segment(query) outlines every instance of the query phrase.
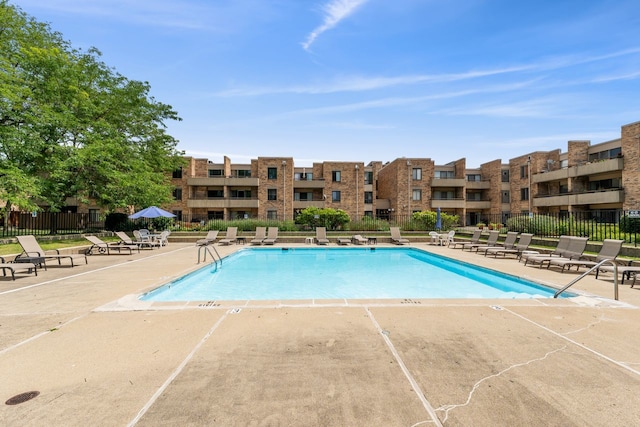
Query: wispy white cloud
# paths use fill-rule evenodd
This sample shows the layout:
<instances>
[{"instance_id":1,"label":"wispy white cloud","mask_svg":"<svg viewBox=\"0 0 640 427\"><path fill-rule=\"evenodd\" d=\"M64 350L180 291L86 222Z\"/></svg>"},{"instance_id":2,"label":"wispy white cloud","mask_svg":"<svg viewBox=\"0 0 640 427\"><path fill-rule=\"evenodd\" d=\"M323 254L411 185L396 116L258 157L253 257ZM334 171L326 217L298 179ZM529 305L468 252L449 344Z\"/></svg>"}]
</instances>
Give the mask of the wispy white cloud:
<instances>
[{"instance_id":1,"label":"wispy white cloud","mask_svg":"<svg viewBox=\"0 0 640 427\"><path fill-rule=\"evenodd\" d=\"M223 97L242 96L254 96L289 93L296 94L326 94L342 92L357 92L381 89L390 87L426 83L439 83L461 81L527 70L528 66L472 71L460 73L425 75L413 75L390 77L373 77L353 76L341 78L326 84L279 87L236 88L216 93L215 96Z\"/></svg>"},{"instance_id":2,"label":"wispy white cloud","mask_svg":"<svg viewBox=\"0 0 640 427\"><path fill-rule=\"evenodd\" d=\"M531 85L534 81L527 81L510 84L487 86L464 90L439 93L413 97L390 97L360 102L316 108L302 109L288 112L283 115L287 116L317 114L334 114L352 112L373 109L387 108L401 106L418 104L430 101L455 98L484 93L491 93L506 92Z\"/></svg>"},{"instance_id":3,"label":"wispy white cloud","mask_svg":"<svg viewBox=\"0 0 640 427\"><path fill-rule=\"evenodd\" d=\"M331 0L322 6L322 10L324 14L324 22L310 33L302 44L302 45L305 50L309 50L310 47L321 34L333 28L346 18L351 15L361 6L370 0Z\"/></svg>"}]
</instances>

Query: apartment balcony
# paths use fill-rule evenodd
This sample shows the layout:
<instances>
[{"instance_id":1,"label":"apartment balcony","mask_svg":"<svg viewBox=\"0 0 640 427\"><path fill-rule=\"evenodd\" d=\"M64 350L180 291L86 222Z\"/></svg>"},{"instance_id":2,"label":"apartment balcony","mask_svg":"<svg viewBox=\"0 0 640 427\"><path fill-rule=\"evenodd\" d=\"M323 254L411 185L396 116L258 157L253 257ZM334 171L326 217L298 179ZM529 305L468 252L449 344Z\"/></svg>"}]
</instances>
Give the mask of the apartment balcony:
<instances>
[{"instance_id":1,"label":"apartment balcony","mask_svg":"<svg viewBox=\"0 0 640 427\"><path fill-rule=\"evenodd\" d=\"M620 158L616 158L592 162L588 162L580 165L558 170L538 173L531 177L533 183L538 183L565 180L566 179L581 176L588 176L602 174L611 172L622 171L624 163L624 160L621 156Z\"/></svg>"},{"instance_id":2,"label":"apartment balcony","mask_svg":"<svg viewBox=\"0 0 640 427\"><path fill-rule=\"evenodd\" d=\"M441 178L433 178L431 182L431 188L438 187L443 187L447 188L456 187L465 187L467 183L466 179L449 178L451 179Z\"/></svg>"},{"instance_id":3,"label":"apartment balcony","mask_svg":"<svg viewBox=\"0 0 640 427\"><path fill-rule=\"evenodd\" d=\"M190 208L259 208L259 200L256 198L210 198L203 197L199 198L189 198L186 205Z\"/></svg>"},{"instance_id":4,"label":"apartment balcony","mask_svg":"<svg viewBox=\"0 0 640 427\"><path fill-rule=\"evenodd\" d=\"M484 200L480 201L476 200L467 200L465 206L467 209L472 210L477 210L490 209L491 207L491 201L489 200Z\"/></svg>"},{"instance_id":5,"label":"apartment balcony","mask_svg":"<svg viewBox=\"0 0 640 427\"><path fill-rule=\"evenodd\" d=\"M490 189L491 185L490 181L466 181L466 188L469 189Z\"/></svg>"},{"instance_id":6,"label":"apartment balcony","mask_svg":"<svg viewBox=\"0 0 640 427\"><path fill-rule=\"evenodd\" d=\"M624 202L624 190L617 188L618 189L613 189L580 193L572 193L553 195L540 196L533 198L533 206L538 207L565 206L600 204L619 204Z\"/></svg>"},{"instance_id":7,"label":"apartment balcony","mask_svg":"<svg viewBox=\"0 0 640 427\"><path fill-rule=\"evenodd\" d=\"M323 200L294 200L293 203L293 208L296 209L303 209L309 207L325 208L324 207L325 201Z\"/></svg>"},{"instance_id":8,"label":"apartment balcony","mask_svg":"<svg viewBox=\"0 0 640 427\"><path fill-rule=\"evenodd\" d=\"M434 209L438 208L445 209L462 209L466 207L466 203L465 199L431 199L431 208Z\"/></svg>"},{"instance_id":9,"label":"apartment balcony","mask_svg":"<svg viewBox=\"0 0 640 427\"><path fill-rule=\"evenodd\" d=\"M324 188L325 186L325 180L294 180L293 183L293 187L296 189L302 189L300 188L309 189L313 189Z\"/></svg>"},{"instance_id":10,"label":"apartment balcony","mask_svg":"<svg viewBox=\"0 0 640 427\"><path fill-rule=\"evenodd\" d=\"M249 178L227 177L194 177L187 179L187 185L190 186L232 186L251 187L255 187L259 186L259 178Z\"/></svg>"}]
</instances>

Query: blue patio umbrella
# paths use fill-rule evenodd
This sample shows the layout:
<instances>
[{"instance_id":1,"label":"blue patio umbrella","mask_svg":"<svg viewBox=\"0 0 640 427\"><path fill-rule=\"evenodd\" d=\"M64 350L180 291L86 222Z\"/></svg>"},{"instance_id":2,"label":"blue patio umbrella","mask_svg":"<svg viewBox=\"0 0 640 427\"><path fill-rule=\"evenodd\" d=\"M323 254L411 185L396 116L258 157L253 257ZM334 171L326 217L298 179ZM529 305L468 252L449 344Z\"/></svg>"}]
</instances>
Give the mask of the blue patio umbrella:
<instances>
[{"instance_id":1,"label":"blue patio umbrella","mask_svg":"<svg viewBox=\"0 0 640 427\"><path fill-rule=\"evenodd\" d=\"M435 227L438 231L439 230L442 228L441 213L441 208L439 207L437 208L436 217L436 222Z\"/></svg>"},{"instance_id":2,"label":"blue patio umbrella","mask_svg":"<svg viewBox=\"0 0 640 427\"><path fill-rule=\"evenodd\" d=\"M145 218L170 217L175 217L176 215L155 206L151 206L128 216L128 218L132 219Z\"/></svg>"}]
</instances>

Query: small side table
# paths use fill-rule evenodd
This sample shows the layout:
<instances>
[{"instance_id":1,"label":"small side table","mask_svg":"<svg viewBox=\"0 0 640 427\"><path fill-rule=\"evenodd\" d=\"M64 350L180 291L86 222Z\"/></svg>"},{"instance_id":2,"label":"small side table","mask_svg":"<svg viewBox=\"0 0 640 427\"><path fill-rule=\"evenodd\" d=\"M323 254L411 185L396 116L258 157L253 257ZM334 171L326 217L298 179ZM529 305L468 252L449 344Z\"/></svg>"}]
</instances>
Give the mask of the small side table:
<instances>
[{"instance_id":1,"label":"small side table","mask_svg":"<svg viewBox=\"0 0 640 427\"><path fill-rule=\"evenodd\" d=\"M236 240L237 243L240 244L245 245L246 243L246 237L237 237Z\"/></svg>"},{"instance_id":2,"label":"small side table","mask_svg":"<svg viewBox=\"0 0 640 427\"><path fill-rule=\"evenodd\" d=\"M367 244L370 245L377 245L377 237L367 237Z\"/></svg>"},{"instance_id":3,"label":"small side table","mask_svg":"<svg viewBox=\"0 0 640 427\"><path fill-rule=\"evenodd\" d=\"M309 245L314 243L314 237L306 237L305 240L305 244L309 244Z\"/></svg>"}]
</instances>

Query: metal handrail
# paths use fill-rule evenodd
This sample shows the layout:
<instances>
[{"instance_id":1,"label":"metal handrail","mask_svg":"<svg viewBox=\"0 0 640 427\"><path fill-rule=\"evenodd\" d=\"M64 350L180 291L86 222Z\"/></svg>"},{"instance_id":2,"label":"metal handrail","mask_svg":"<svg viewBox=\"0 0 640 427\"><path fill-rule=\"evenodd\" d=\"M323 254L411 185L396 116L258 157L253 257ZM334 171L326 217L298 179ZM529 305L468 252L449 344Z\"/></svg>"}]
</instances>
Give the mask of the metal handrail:
<instances>
[{"instance_id":1,"label":"metal handrail","mask_svg":"<svg viewBox=\"0 0 640 427\"><path fill-rule=\"evenodd\" d=\"M206 260L206 254L209 253L209 254L213 260L217 267L217 263L219 260L220 264L221 267L222 263L222 259L221 257L214 246L205 245L201 245L200 247L199 245L198 256L198 265L200 262L201 254L203 249L205 250L203 258L203 262L207 261ZM209 248L212 248L213 250L216 254L218 258L218 260L216 260L216 258Z\"/></svg>"},{"instance_id":2,"label":"metal handrail","mask_svg":"<svg viewBox=\"0 0 640 427\"><path fill-rule=\"evenodd\" d=\"M618 275L617 264L614 260L610 259L606 259L601 261L592 267L584 273L559 290L554 294L554 298L556 298L563 292L577 282L593 271L599 268L606 263L610 263L613 265L614 275L614 299L618 301Z\"/></svg>"}]
</instances>

